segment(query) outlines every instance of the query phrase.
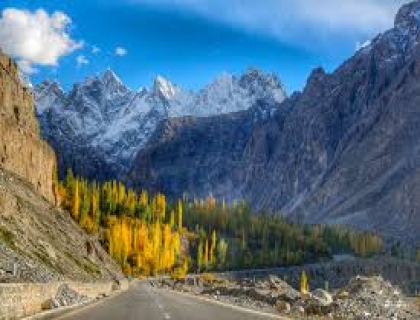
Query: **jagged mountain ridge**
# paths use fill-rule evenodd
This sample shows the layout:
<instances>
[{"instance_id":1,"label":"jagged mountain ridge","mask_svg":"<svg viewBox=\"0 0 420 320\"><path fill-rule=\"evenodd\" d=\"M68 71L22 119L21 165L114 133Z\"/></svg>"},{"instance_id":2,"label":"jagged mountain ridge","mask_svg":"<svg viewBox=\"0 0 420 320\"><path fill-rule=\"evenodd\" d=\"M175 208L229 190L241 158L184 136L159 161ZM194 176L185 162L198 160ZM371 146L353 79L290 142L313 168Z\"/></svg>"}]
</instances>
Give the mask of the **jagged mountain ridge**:
<instances>
[{"instance_id":1,"label":"jagged mountain ridge","mask_svg":"<svg viewBox=\"0 0 420 320\"><path fill-rule=\"evenodd\" d=\"M207 146L196 142L198 138L205 141L217 141L224 139L224 145L238 141L237 133L225 134L229 127L240 127L235 119L226 120L216 116L211 120L183 125L179 119L170 120L156 132L150 143L137 156L129 177L134 184L174 195L186 194L192 197L204 197L210 192L219 197L244 198L256 209L268 208L310 223L334 223L351 225L361 229L374 230L413 244L419 241L420 220L416 214L420 209L420 147L420 111L418 107L420 100L420 46L420 2L416 1L402 7L396 16L394 28L377 37L330 75L321 69L314 69L303 92L294 94L277 108L275 114L266 121L258 123L242 135L237 150L224 149L223 153L214 151L206 153ZM223 159L232 159L225 169ZM251 116L244 113L244 123ZM216 127L219 122L224 123L220 128Z\"/></svg>"},{"instance_id":2,"label":"jagged mountain ridge","mask_svg":"<svg viewBox=\"0 0 420 320\"><path fill-rule=\"evenodd\" d=\"M160 122L165 119L183 116L205 117L210 115L230 113L248 109L260 100L269 101L271 105L282 101L287 97L282 85L274 75L263 73L255 69L249 69L242 76L238 77L225 73L197 93L184 90L158 75L151 89L142 89L136 92L128 89L110 69L101 76L90 78L81 84L76 84L70 92L65 93L56 82L45 82L35 87L36 106L43 136L54 148L58 156L58 162L61 175L68 168L85 177L97 179L122 177L136 154L147 142Z\"/></svg>"}]
</instances>

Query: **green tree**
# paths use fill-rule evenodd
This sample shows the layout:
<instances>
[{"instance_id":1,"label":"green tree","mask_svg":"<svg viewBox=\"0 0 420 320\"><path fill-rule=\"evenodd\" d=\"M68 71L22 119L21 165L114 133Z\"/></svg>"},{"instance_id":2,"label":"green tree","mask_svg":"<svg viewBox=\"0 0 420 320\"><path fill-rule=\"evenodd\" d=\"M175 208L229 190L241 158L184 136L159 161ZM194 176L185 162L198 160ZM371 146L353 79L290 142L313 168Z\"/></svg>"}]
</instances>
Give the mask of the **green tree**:
<instances>
[{"instance_id":1,"label":"green tree","mask_svg":"<svg viewBox=\"0 0 420 320\"><path fill-rule=\"evenodd\" d=\"M226 265L226 259L228 247L228 245L225 239L220 239L217 246L217 257L221 268L225 267Z\"/></svg>"},{"instance_id":2,"label":"green tree","mask_svg":"<svg viewBox=\"0 0 420 320\"><path fill-rule=\"evenodd\" d=\"M204 245L201 237L200 236L199 244L197 250L197 268L199 273L201 271L204 264L204 255L203 253L204 249Z\"/></svg>"},{"instance_id":3,"label":"green tree","mask_svg":"<svg viewBox=\"0 0 420 320\"><path fill-rule=\"evenodd\" d=\"M216 230L213 230L212 233L211 243L210 252L210 264L214 267L216 264L216 258L215 254L217 242L217 237Z\"/></svg>"}]
</instances>

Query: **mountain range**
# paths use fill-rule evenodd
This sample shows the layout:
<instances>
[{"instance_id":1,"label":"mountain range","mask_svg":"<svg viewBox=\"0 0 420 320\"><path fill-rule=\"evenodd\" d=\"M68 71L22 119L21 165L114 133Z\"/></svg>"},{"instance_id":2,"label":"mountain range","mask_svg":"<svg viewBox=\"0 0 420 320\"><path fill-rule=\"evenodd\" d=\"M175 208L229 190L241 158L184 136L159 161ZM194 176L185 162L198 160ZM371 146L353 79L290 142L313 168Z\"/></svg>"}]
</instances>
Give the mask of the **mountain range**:
<instances>
[{"instance_id":1,"label":"mountain range","mask_svg":"<svg viewBox=\"0 0 420 320\"><path fill-rule=\"evenodd\" d=\"M240 78L226 73L221 75L210 84L198 92L194 92L182 89L161 76L157 76L151 89L143 88L135 92L126 87L112 70L108 70L101 76L86 79L83 83L75 84L70 92L64 92L58 83L46 81L34 88L38 118L41 124L41 130L45 139L53 146L56 151L61 175L70 167L77 174L93 179L121 179L131 165L135 156L147 143L159 124L166 119L183 116L204 117L241 111L251 107L260 100L269 101L273 105L281 102L287 97L283 86L273 74L265 74L255 69L248 69Z\"/></svg>"},{"instance_id":2,"label":"mountain range","mask_svg":"<svg viewBox=\"0 0 420 320\"><path fill-rule=\"evenodd\" d=\"M38 113L43 134L57 151L61 170L71 166L78 174L95 178L109 176L124 179L131 185L165 193L172 197L186 196L202 198L210 194L231 201L244 198L255 209L269 209L306 223L324 223L349 225L359 229L376 231L386 236L412 243L420 242L420 169L420 45L420 0L402 7L396 16L394 27L373 40L330 74L319 68L312 72L304 89L287 98L284 89L276 77L251 69L239 78L226 74L196 94L182 90L161 77L157 78L152 89L132 93L111 71L76 86L66 94L55 83L45 83L35 88Z\"/></svg>"},{"instance_id":3,"label":"mountain range","mask_svg":"<svg viewBox=\"0 0 420 320\"><path fill-rule=\"evenodd\" d=\"M420 81L420 1L403 6L396 17L394 28L378 36L329 75L321 67L312 72L304 89L278 105L272 117L254 124L252 108L238 115L227 115L204 119L167 119L158 129L147 146L138 154L129 176L133 183L155 190L163 190L171 195L187 194L191 197L203 197L211 192L218 198L243 198L256 209L267 208L307 223L325 223L349 225L360 229L377 231L384 235L411 243L419 242L420 216L420 128Z\"/></svg>"}]
</instances>

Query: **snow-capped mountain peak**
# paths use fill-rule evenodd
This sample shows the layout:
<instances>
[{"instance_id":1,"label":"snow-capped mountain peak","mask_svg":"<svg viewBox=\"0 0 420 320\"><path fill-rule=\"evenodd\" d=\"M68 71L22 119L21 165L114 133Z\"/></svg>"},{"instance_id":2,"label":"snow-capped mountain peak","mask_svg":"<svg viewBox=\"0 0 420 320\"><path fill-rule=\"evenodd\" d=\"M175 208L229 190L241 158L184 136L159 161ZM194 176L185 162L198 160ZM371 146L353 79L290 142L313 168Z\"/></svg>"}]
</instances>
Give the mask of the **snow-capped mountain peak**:
<instances>
[{"instance_id":1,"label":"snow-capped mountain peak","mask_svg":"<svg viewBox=\"0 0 420 320\"><path fill-rule=\"evenodd\" d=\"M47 80L39 84L34 87L34 92L35 100L40 102L36 104L36 109L38 113L42 113L46 112L49 108L56 107L62 107L62 102L65 94L59 83L56 81L51 81Z\"/></svg>"},{"instance_id":2,"label":"snow-capped mountain peak","mask_svg":"<svg viewBox=\"0 0 420 320\"><path fill-rule=\"evenodd\" d=\"M383 68L392 68L394 67L403 61L409 59L420 42L420 1L411 2L401 7L395 18L394 24L394 28L391 29L373 39L368 46L360 50L361 54L366 54L375 49L376 57L383 57L380 67Z\"/></svg>"},{"instance_id":3,"label":"snow-capped mountain peak","mask_svg":"<svg viewBox=\"0 0 420 320\"><path fill-rule=\"evenodd\" d=\"M58 81L54 81L46 80L36 86L37 90L36 89L37 93L41 93L41 92L45 94L49 93L62 94L64 93L64 91Z\"/></svg>"},{"instance_id":4,"label":"snow-capped mountain peak","mask_svg":"<svg viewBox=\"0 0 420 320\"><path fill-rule=\"evenodd\" d=\"M214 80L209 86L221 87L226 86L230 86L233 82L235 78L231 73L224 71L218 76L214 79Z\"/></svg>"},{"instance_id":5,"label":"snow-capped mountain peak","mask_svg":"<svg viewBox=\"0 0 420 320\"><path fill-rule=\"evenodd\" d=\"M180 91L178 87L173 84L167 79L160 75L159 75L155 78L154 82L153 89L154 94L158 95L168 100L174 98L179 92Z\"/></svg>"},{"instance_id":6,"label":"snow-capped mountain peak","mask_svg":"<svg viewBox=\"0 0 420 320\"><path fill-rule=\"evenodd\" d=\"M115 72L110 68L108 68L104 73L102 76L103 81L106 82L111 81L115 81L121 83L122 83L121 79L117 76Z\"/></svg>"},{"instance_id":7,"label":"snow-capped mountain peak","mask_svg":"<svg viewBox=\"0 0 420 320\"><path fill-rule=\"evenodd\" d=\"M418 29L420 25L420 1L415 1L401 7L395 18L395 27L398 28L403 28L407 29L408 28L410 29L414 27L414 28Z\"/></svg>"},{"instance_id":8,"label":"snow-capped mountain peak","mask_svg":"<svg viewBox=\"0 0 420 320\"><path fill-rule=\"evenodd\" d=\"M115 72L110 69L107 69L106 71L100 79L104 86L108 92L108 94L112 96L117 95L123 95L130 91L127 86L124 85L121 80L115 73Z\"/></svg>"},{"instance_id":9,"label":"snow-capped mountain peak","mask_svg":"<svg viewBox=\"0 0 420 320\"><path fill-rule=\"evenodd\" d=\"M282 102L286 97L286 91L284 87L275 74L264 74L262 71L255 68L249 68L240 79L239 82L241 86L246 88L260 99L271 97L277 102Z\"/></svg>"},{"instance_id":10,"label":"snow-capped mountain peak","mask_svg":"<svg viewBox=\"0 0 420 320\"><path fill-rule=\"evenodd\" d=\"M63 157L62 162L71 162L73 155L79 154L78 149L88 149L101 158L92 160L95 164L110 166L122 175L121 167L128 169L128 165L138 151L146 145L159 123L168 118L186 116L204 117L244 110L252 107L262 99L270 101L272 105L282 101L286 95L278 79L260 72L247 72L244 76L238 77L224 72L211 83L198 92L192 92L178 87L162 76L157 76L151 90L143 89L134 92L127 87L112 70L108 69L103 75L90 78L81 83L75 84L70 92L65 93L55 84L40 84L35 90L36 105L44 138L51 142L58 150L58 154Z\"/></svg>"}]
</instances>

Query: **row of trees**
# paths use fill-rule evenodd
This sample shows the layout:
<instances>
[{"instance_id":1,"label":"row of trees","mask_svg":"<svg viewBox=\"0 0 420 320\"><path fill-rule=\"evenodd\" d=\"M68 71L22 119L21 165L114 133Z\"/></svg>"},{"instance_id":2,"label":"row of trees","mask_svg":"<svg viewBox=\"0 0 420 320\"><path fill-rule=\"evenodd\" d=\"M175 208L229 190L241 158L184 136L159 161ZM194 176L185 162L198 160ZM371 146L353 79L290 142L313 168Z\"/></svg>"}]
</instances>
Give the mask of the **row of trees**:
<instances>
[{"instance_id":1,"label":"row of trees","mask_svg":"<svg viewBox=\"0 0 420 320\"><path fill-rule=\"evenodd\" d=\"M291 222L281 216L267 213L254 214L244 201L234 203L230 206L226 205L222 200L219 204L213 196L206 199L190 201L184 198L184 223L187 228L201 233L208 234L213 230L217 230L218 234L223 235L227 242L228 250L225 257L226 264L214 266L218 268L248 268L269 267L281 265L294 265L317 261L323 259L330 258L333 254L348 253L363 257L367 257L382 251L382 242L381 238L371 233L365 233L355 232L339 226L325 226L317 225L309 226ZM200 262L196 267L200 268ZM202 242L204 248L206 243Z\"/></svg>"},{"instance_id":2,"label":"row of trees","mask_svg":"<svg viewBox=\"0 0 420 320\"><path fill-rule=\"evenodd\" d=\"M114 181L106 182L101 184L76 177L69 171L65 180L58 185L57 191L62 201L62 206L71 212L73 218L89 233L100 233L103 244L107 251L124 269L127 274L143 274L170 273L180 277L189 270L200 271L294 265L326 259L337 253L351 253L365 257L378 253L382 250L382 240L375 235L368 233L357 233L340 227L322 226L307 226L291 222L282 217L264 212L260 214L253 213L243 200L228 206L224 201L218 202L213 196L202 200L185 198L174 201L167 201L165 195L159 193L151 196L144 190L138 193L132 189L128 189L121 183Z\"/></svg>"}]
</instances>

